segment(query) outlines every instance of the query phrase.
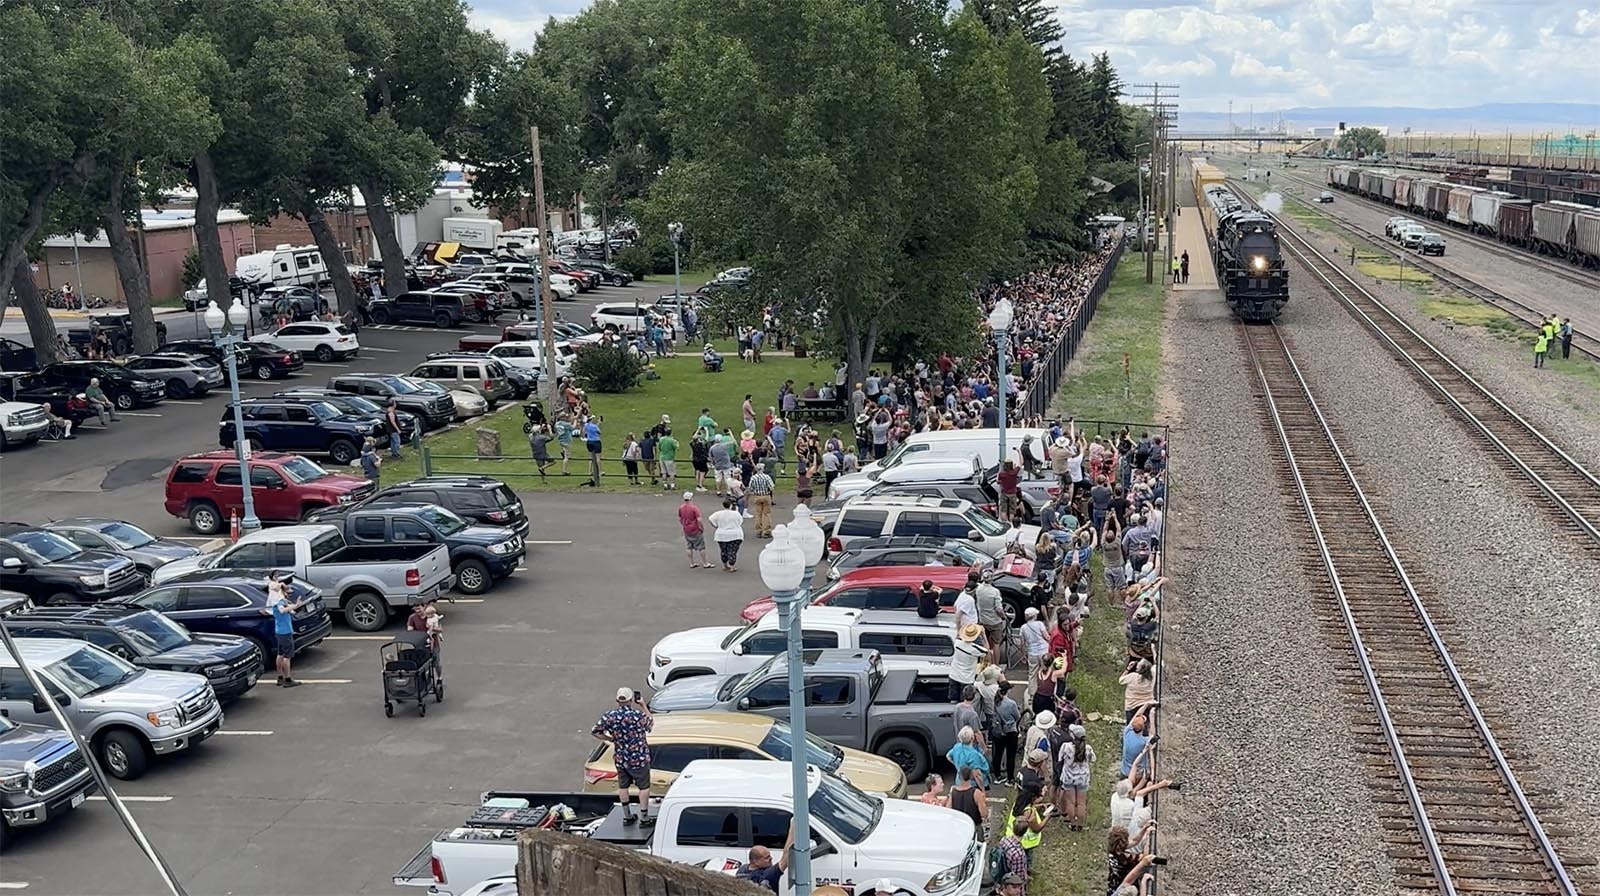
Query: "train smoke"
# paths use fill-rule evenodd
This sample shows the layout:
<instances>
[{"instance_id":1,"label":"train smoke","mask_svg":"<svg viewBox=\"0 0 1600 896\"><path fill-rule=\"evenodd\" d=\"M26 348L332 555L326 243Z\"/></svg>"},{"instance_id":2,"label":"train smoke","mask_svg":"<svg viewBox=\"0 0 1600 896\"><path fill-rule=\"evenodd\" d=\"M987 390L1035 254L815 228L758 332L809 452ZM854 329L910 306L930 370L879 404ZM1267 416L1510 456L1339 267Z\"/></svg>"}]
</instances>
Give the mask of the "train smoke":
<instances>
[{"instance_id":1,"label":"train smoke","mask_svg":"<svg viewBox=\"0 0 1600 896\"><path fill-rule=\"evenodd\" d=\"M1269 192L1262 196L1260 203L1263 208L1274 215L1281 213L1283 205L1283 198L1278 192Z\"/></svg>"}]
</instances>

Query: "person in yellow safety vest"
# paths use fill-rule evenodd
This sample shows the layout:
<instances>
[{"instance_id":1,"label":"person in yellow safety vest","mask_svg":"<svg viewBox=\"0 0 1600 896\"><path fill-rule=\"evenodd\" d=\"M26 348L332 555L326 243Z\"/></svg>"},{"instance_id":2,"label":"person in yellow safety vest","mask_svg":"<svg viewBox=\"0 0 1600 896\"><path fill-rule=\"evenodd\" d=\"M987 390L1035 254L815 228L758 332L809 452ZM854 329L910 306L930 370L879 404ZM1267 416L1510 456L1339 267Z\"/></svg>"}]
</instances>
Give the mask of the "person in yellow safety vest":
<instances>
[{"instance_id":1,"label":"person in yellow safety vest","mask_svg":"<svg viewBox=\"0 0 1600 896\"><path fill-rule=\"evenodd\" d=\"M1002 837L1016 836L1026 854L1030 871L1032 867L1035 849L1042 844L1042 833L1046 823L1055 810L1048 796L1043 793L1031 793L1025 790L1024 795L1030 795L1032 800L1018 816L1015 804L1008 813Z\"/></svg>"},{"instance_id":2,"label":"person in yellow safety vest","mask_svg":"<svg viewBox=\"0 0 1600 896\"><path fill-rule=\"evenodd\" d=\"M1178 284L1181 270L1181 259L1177 256L1173 256L1171 263L1172 284Z\"/></svg>"},{"instance_id":3,"label":"person in yellow safety vest","mask_svg":"<svg viewBox=\"0 0 1600 896\"><path fill-rule=\"evenodd\" d=\"M1545 330L1541 329L1538 333L1534 345L1534 364L1535 368L1543 368L1550 341L1550 337Z\"/></svg>"}]
</instances>

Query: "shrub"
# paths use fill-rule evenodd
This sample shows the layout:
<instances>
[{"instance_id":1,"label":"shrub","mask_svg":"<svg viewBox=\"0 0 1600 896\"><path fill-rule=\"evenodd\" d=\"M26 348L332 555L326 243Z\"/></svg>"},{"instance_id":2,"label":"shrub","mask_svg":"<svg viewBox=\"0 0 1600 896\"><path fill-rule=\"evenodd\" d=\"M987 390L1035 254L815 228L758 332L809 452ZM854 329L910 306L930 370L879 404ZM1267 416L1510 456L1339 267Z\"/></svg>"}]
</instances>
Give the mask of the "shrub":
<instances>
[{"instance_id":1,"label":"shrub","mask_svg":"<svg viewBox=\"0 0 1600 896\"><path fill-rule=\"evenodd\" d=\"M191 248L185 256L182 264L181 283L185 290L195 288L204 276L200 255L197 249Z\"/></svg>"},{"instance_id":2,"label":"shrub","mask_svg":"<svg viewBox=\"0 0 1600 896\"><path fill-rule=\"evenodd\" d=\"M571 367L572 374L580 386L586 390L604 393L619 393L626 392L637 384L645 365L630 354L624 346L615 344L596 344L583 347L577 353Z\"/></svg>"}]
</instances>

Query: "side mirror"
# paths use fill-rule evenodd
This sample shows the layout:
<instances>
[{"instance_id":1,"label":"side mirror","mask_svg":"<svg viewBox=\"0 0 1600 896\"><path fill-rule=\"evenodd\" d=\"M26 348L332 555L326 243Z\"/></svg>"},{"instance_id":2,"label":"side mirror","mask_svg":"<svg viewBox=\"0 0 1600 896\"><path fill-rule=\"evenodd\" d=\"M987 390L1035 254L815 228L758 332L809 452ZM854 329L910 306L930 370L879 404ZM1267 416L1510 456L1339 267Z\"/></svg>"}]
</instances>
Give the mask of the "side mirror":
<instances>
[{"instance_id":1,"label":"side mirror","mask_svg":"<svg viewBox=\"0 0 1600 896\"><path fill-rule=\"evenodd\" d=\"M50 713L50 707L44 696L36 693L33 697L32 701L34 713L45 714ZM62 707L70 706L72 702L71 698L64 694L61 694L56 697L56 702Z\"/></svg>"},{"instance_id":2,"label":"side mirror","mask_svg":"<svg viewBox=\"0 0 1600 896\"><path fill-rule=\"evenodd\" d=\"M23 561L19 558L15 557L7 557L0 561L0 569L15 571L21 570L25 568Z\"/></svg>"},{"instance_id":3,"label":"side mirror","mask_svg":"<svg viewBox=\"0 0 1600 896\"><path fill-rule=\"evenodd\" d=\"M731 651L735 656L742 656L745 652L744 644L736 644L732 646Z\"/></svg>"},{"instance_id":4,"label":"side mirror","mask_svg":"<svg viewBox=\"0 0 1600 896\"><path fill-rule=\"evenodd\" d=\"M967 539L972 542L982 543L984 537L980 531L974 529L969 531L967 534Z\"/></svg>"},{"instance_id":5,"label":"side mirror","mask_svg":"<svg viewBox=\"0 0 1600 896\"><path fill-rule=\"evenodd\" d=\"M836 853L836 851L832 844L826 841L822 841L815 844L811 851L811 858L815 859Z\"/></svg>"},{"instance_id":6,"label":"side mirror","mask_svg":"<svg viewBox=\"0 0 1600 896\"><path fill-rule=\"evenodd\" d=\"M746 711L750 709L751 703L750 699L747 697L738 699L737 704L737 710Z\"/></svg>"}]
</instances>

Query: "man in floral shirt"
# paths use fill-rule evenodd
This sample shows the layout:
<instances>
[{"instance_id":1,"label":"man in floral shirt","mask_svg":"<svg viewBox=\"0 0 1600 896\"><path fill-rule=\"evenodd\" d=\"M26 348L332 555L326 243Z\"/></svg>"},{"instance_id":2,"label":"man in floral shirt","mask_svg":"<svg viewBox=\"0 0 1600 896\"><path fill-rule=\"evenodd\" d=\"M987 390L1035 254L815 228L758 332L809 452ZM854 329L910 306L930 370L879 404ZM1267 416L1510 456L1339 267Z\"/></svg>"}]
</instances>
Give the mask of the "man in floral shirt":
<instances>
[{"instance_id":1,"label":"man in floral shirt","mask_svg":"<svg viewBox=\"0 0 1600 896\"><path fill-rule=\"evenodd\" d=\"M623 806L625 824L636 820L629 803L629 786L638 791L639 813L637 820L641 825L652 825L655 821L650 817L649 802L651 768L647 735L653 728L653 719L637 692L624 686L616 692L616 707L604 713L590 732L594 737L613 744L614 764L617 772L618 802Z\"/></svg>"}]
</instances>

